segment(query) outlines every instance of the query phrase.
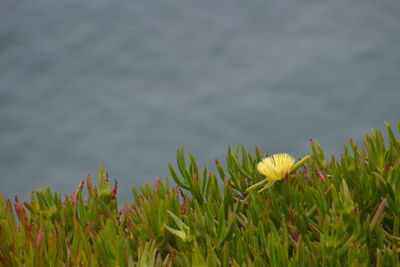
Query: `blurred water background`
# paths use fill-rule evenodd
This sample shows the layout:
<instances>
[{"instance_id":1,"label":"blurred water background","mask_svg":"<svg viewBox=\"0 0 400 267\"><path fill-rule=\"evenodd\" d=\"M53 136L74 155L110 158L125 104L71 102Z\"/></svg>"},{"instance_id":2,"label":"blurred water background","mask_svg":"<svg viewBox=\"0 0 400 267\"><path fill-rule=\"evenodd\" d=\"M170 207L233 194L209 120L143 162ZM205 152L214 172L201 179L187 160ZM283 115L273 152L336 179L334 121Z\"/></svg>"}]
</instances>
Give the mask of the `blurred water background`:
<instances>
[{"instance_id":1,"label":"blurred water background","mask_svg":"<svg viewBox=\"0 0 400 267\"><path fill-rule=\"evenodd\" d=\"M7 198L17 194L24 199L28 198L30 191L46 184L63 194L74 191L79 182L90 172L96 177L99 163L103 160L111 178L117 178L120 186L119 200L131 200L131 187L169 175L167 163L175 163L175 152L182 145L198 159L201 165L212 165L215 158L224 158L228 144L244 144L251 149L256 145L269 152L288 152L299 158L310 151L309 138L315 138L322 144L327 154L339 155L343 145L351 136L358 144L371 128L384 128L383 121L387 120L394 125L400 117L400 2L395 0L329 1L296 0L268 1L217 1L205 0L131 1L81 0L59 1L49 0L21 1L1 0L0 5L0 190Z\"/></svg>"}]
</instances>

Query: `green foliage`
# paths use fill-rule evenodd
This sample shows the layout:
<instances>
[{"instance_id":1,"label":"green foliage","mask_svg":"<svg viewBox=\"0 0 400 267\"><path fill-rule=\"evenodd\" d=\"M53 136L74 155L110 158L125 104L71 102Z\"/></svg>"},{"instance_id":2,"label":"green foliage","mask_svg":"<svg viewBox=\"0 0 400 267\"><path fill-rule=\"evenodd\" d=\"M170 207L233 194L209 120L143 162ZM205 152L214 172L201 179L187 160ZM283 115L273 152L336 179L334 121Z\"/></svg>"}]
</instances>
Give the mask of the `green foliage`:
<instances>
[{"instance_id":1,"label":"green foliage","mask_svg":"<svg viewBox=\"0 0 400 267\"><path fill-rule=\"evenodd\" d=\"M182 148L177 153L177 172L173 165L169 165L171 176L177 185L171 185L168 178L155 181L154 186L147 184L138 190L133 187L133 201L118 209L117 200L117 182L112 188L107 174L101 164L99 175L99 187L94 187L90 175L86 181L87 189L84 194L84 181L79 185L76 191L63 199L60 194L54 193L47 187L32 193L30 202L22 202L16 197L14 203L0 194L0 266L225 266L400 266L400 142L388 123L385 122L388 138L386 144L382 132L373 129L366 137L360 149L351 139L349 145L345 145L340 160L326 159L322 147L314 140L311 144L311 159L306 158L298 164L287 178L267 185L261 192L250 190L265 183L265 177L257 172L256 167L265 155L257 147L253 155L242 146L228 147L225 167L216 159L217 176L206 168L200 170L193 156L186 158Z\"/></svg>"}]
</instances>

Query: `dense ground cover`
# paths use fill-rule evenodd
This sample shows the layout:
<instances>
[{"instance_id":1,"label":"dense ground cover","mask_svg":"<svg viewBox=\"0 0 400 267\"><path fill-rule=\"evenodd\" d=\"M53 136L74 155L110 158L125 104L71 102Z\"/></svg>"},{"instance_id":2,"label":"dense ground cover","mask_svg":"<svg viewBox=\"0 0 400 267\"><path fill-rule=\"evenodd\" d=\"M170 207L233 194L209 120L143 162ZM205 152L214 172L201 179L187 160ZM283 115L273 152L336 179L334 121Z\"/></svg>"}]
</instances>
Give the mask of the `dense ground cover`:
<instances>
[{"instance_id":1,"label":"dense ground cover","mask_svg":"<svg viewBox=\"0 0 400 267\"><path fill-rule=\"evenodd\" d=\"M0 198L0 266L216 266L399 266L400 228L400 141L386 123L387 141L379 130L372 130L359 148L351 139L349 145L345 145L340 159L325 158L324 151L316 141L311 142L311 158L296 165L286 177L273 183L268 183L262 192L254 188L257 183L262 184L266 177L257 171L257 164L269 155L262 153L257 147L254 153L250 153L243 147L229 148L225 163L216 162L217 174L209 172L207 168L199 169L193 156L186 159L182 148L177 154L177 169L170 165L171 176L178 186L172 185L168 179L155 181L154 186L147 184L138 190L133 187L133 202L128 202L119 210L117 202L117 183L109 180L108 174L100 166L98 187L93 186L91 177L79 185L76 192L64 197L47 187L32 193L30 203ZM397 127L400 133L400 120Z\"/></svg>"}]
</instances>

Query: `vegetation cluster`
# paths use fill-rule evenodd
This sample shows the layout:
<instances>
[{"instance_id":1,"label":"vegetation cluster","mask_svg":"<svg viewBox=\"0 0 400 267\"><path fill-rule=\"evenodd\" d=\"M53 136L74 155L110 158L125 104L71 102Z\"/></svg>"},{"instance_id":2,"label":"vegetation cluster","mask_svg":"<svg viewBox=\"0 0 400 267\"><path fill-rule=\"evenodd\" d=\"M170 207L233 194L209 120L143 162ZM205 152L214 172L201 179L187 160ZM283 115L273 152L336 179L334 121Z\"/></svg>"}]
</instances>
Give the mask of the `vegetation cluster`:
<instances>
[{"instance_id":1,"label":"vegetation cluster","mask_svg":"<svg viewBox=\"0 0 400 267\"><path fill-rule=\"evenodd\" d=\"M100 166L98 187L94 186L90 176L71 194L63 197L58 193L53 193L49 187L33 192L29 202L6 199L0 194L0 266L372 266L399 266L400 230L400 141L386 122L387 141L380 130L370 130L360 147L351 139L338 160L333 156L327 159L322 148L317 141L311 141L311 155L282 179L269 183L268 178L257 170L257 164L269 155L256 148L252 154L242 146L228 147L225 164L216 159L216 173L210 172L207 167L200 169L192 155L186 157L182 148L177 153L177 167L169 166L174 184L167 178L137 189L133 188L133 200L119 208L117 200L117 182L113 185L104 169ZM266 182L268 187L258 191L248 189ZM397 127L400 133L400 120Z\"/></svg>"}]
</instances>

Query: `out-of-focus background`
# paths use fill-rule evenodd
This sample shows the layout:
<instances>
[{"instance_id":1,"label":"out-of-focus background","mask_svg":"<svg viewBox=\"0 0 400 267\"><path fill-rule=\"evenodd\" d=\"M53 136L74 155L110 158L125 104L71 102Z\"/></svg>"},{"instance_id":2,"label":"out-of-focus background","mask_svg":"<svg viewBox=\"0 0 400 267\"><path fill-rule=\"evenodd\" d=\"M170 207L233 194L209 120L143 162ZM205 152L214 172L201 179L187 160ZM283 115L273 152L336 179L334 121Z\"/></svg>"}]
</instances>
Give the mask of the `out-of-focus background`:
<instances>
[{"instance_id":1,"label":"out-of-focus background","mask_svg":"<svg viewBox=\"0 0 400 267\"><path fill-rule=\"evenodd\" d=\"M7 198L17 194L25 200L32 189L48 184L56 191L67 193L74 191L79 182L90 172L96 178L100 162L104 161L111 178L117 178L120 186L119 200L131 200L131 188L170 174L166 164L175 162L175 153L182 145L198 159L201 165L212 165L215 158L224 158L228 144L245 144L250 150L256 145L269 152L288 152L299 158L310 151L309 138L315 138L322 144L327 154L341 155L342 145L352 137L358 144L371 128L384 128L384 119L395 125L400 116L400 3L396 0L331 1L287 0L279 1L249 0L219 1L205 0L131 1L79 0L61 1L47 0L23 1L1 0L0 5L0 190Z\"/></svg>"}]
</instances>

